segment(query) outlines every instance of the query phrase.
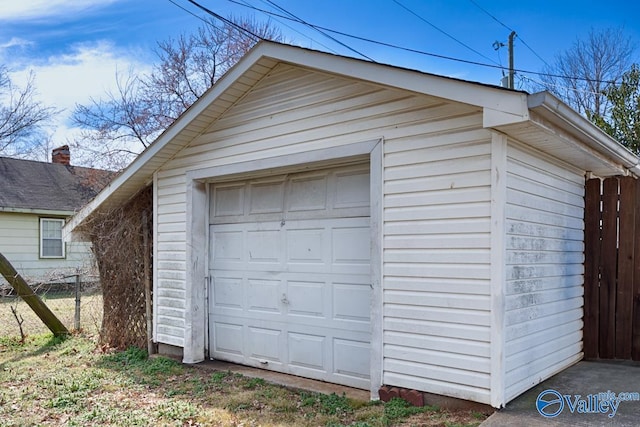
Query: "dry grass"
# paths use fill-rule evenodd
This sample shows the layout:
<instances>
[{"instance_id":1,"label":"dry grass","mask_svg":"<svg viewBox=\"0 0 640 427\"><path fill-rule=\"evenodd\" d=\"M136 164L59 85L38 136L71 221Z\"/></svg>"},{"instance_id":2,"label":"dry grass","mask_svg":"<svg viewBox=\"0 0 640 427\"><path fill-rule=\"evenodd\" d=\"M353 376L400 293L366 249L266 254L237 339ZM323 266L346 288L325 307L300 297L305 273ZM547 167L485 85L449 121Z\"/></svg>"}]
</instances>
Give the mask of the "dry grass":
<instances>
[{"instance_id":1,"label":"dry grass","mask_svg":"<svg viewBox=\"0 0 640 427\"><path fill-rule=\"evenodd\" d=\"M11 307L15 308L17 316L23 319L22 327L23 331L27 336L41 334L49 332L47 328L37 316L22 299L12 296L0 297L0 334L6 337L20 337L20 329L17 321L12 312ZM80 316L80 321L81 330L93 335L98 333L102 320L102 295L96 290L81 293ZM70 331L74 328L75 304L75 295L69 292L50 292L40 296L49 308Z\"/></svg>"},{"instance_id":2,"label":"dry grass","mask_svg":"<svg viewBox=\"0 0 640 427\"><path fill-rule=\"evenodd\" d=\"M75 335L65 340L53 338L49 335L30 336L23 344L16 338L0 338L0 427L46 425L89 426L93 425L108 426L136 425L141 426L329 426L387 427L392 426L477 426L486 416L471 412L451 413L430 407L422 408L407 407L401 400L385 404L350 400L342 396L295 391L269 384L260 379L246 377L226 371L212 371L181 365L173 360L160 357L148 359L143 351L133 348L123 352L102 352L94 339L81 335Z\"/></svg>"}]
</instances>

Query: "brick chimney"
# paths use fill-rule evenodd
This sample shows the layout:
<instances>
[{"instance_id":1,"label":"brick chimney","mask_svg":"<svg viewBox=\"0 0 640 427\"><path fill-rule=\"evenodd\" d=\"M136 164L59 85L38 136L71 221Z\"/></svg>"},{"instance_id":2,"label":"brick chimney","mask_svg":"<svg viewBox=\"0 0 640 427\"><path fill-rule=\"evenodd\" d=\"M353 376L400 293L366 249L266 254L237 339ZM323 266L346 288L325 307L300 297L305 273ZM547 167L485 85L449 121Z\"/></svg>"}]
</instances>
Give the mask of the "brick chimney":
<instances>
[{"instance_id":1,"label":"brick chimney","mask_svg":"<svg viewBox=\"0 0 640 427\"><path fill-rule=\"evenodd\" d=\"M59 147L52 150L52 163L56 163L66 165L70 165L70 150L68 144L63 146Z\"/></svg>"}]
</instances>

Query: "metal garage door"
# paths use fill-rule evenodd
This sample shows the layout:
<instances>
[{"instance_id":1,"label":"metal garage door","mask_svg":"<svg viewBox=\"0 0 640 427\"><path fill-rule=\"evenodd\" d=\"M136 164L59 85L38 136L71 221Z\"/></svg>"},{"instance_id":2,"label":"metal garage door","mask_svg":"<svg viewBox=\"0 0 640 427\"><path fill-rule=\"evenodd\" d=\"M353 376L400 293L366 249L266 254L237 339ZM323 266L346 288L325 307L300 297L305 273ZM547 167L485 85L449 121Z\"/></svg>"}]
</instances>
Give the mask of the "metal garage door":
<instances>
[{"instance_id":1,"label":"metal garage door","mask_svg":"<svg viewBox=\"0 0 640 427\"><path fill-rule=\"evenodd\" d=\"M210 357L360 388L369 388L370 326L370 290L369 177L368 164L214 185L211 193L210 220L210 252L209 327Z\"/></svg>"}]
</instances>

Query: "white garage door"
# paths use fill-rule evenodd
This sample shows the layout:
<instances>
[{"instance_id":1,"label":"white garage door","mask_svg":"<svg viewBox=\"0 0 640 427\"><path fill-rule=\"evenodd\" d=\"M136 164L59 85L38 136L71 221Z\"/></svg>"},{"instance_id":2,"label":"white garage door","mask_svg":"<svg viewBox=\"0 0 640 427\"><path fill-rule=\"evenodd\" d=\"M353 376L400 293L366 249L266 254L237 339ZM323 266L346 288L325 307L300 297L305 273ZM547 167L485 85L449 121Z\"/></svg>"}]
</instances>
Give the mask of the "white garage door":
<instances>
[{"instance_id":1,"label":"white garage door","mask_svg":"<svg viewBox=\"0 0 640 427\"><path fill-rule=\"evenodd\" d=\"M370 287L369 180L368 164L222 184L213 186L210 209L211 227L210 274L211 278L209 320L211 358L234 362L366 389L369 385L370 331Z\"/></svg>"}]
</instances>

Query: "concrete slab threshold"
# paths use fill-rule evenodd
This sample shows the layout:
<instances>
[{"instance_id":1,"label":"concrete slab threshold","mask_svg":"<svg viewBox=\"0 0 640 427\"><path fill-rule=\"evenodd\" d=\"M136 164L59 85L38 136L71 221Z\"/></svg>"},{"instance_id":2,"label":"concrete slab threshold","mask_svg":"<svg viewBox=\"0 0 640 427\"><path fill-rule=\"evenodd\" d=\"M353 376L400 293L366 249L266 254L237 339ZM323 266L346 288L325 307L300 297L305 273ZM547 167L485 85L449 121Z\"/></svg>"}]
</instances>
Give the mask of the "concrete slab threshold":
<instances>
[{"instance_id":1,"label":"concrete slab threshold","mask_svg":"<svg viewBox=\"0 0 640 427\"><path fill-rule=\"evenodd\" d=\"M370 400L370 391L309 379L287 374L220 361L211 360L192 365L195 368L214 371L228 371L241 374L248 377L255 378L260 378L270 383L280 385L292 389L309 391L326 394L334 393L341 396L344 394L346 397L354 400L365 401Z\"/></svg>"}]
</instances>

